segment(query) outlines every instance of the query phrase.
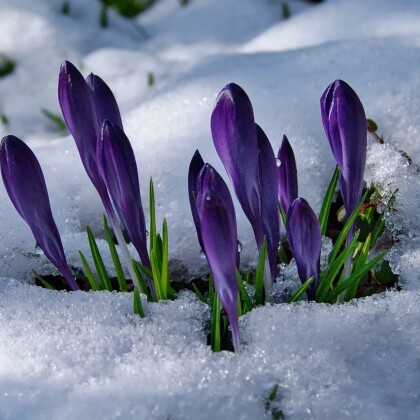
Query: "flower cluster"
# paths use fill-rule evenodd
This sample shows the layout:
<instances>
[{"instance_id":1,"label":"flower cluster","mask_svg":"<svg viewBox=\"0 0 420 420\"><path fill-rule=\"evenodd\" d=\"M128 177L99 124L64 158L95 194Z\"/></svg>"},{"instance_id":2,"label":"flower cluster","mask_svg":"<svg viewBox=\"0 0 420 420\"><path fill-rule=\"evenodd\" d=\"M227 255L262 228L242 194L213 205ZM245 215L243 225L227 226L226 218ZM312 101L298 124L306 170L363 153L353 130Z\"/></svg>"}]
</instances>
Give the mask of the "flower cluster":
<instances>
[{"instance_id":1,"label":"flower cluster","mask_svg":"<svg viewBox=\"0 0 420 420\"><path fill-rule=\"evenodd\" d=\"M297 166L292 146L285 135L276 155L263 129L255 122L252 104L244 90L235 83L227 84L218 95L211 117L211 130L215 148L225 168L241 207L252 227L260 256L253 285L256 292L250 296L239 271L240 259L235 209L228 186L214 168L203 160L198 150L193 154L188 173L188 195L199 242L211 270L210 304L216 319L220 319L220 303L222 304L231 328L234 351L240 350L238 315L265 301L263 291L268 291L278 276L285 244L281 240L281 219L285 227L286 251L294 258L302 285L290 301L297 301L305 292L309 301L330 302L353 299L362 278L383 258L384 252L371 259L367 257L384 228L384 218L375 216L371 208L359 215L368 192L363 193L368 129L366 116L360 100L352 88L342 80L336 80L325 91L321 98L321 113L324 129L337 165L318 218L305 199L299 196ZM168 228L164 219L161 237L156 228L153 182L150 183L150 209L149 250L147 244L146 224L141 199L138 170L133 149L124 131L118 105L111 90L101 78L92 74L85 79L74 65L67 61L62 64L59 75L58 96L65 122L76 143L85 170L101 199L135 288L134 300L136 313L143 315L139 290L153 300L167 299L175 294L169 283L168 258ZM31 229L38 245L63 276L71 290L77 290L78 286L68 266L58 230L53 218L43 173L35 155L25 143L10 134L2 140L0 147L0 166L5 187L15 208ZM320 262L322 237L326 232L333 196L338 182L345 211L345 224L335 241L326 270L321 273ZM88 236L100 284L95 279L83 255L81 259L87 277L94 290L112 288L94 239L88 228ZM127 290L123 271L106 220L104 227L121 290ZM141 263L133 260L123 236L122 227L138 253ZM368 228L360 240L355 221L361 217ZM207 302L205 297L197 290L198 297Z\"/></svg>"},{"instance_id":2,"label":"flower cluster","mask_svg":"<svg viewBox=\"0 0 420 420\"><path fill-rule=\"evenodd\" d=\"M280 214L285 222L287 241L297 266L299 277L309 300L321 300L318 286L321 280L320 259L322 238L320 222L307 201L298 195L298 181L295 157L289 141L285 135L276 157L269 141L262 128L255 123L252 105L245 91L238 85L231 83L224 87L218 95L211 118L211 127L215 148L225 168L242 209L252 226L257 246L261 252L265 242L268 261L264 270L270 274L264 278L264 285L267 290L277 275L278 253L280 242ZM227 313L232 328L234 347L239 348L237 326L237 305L238 287L235 277L237 266L237 232L235 212L228 188L218 173L209 164L205 164L197 150L189 167L188 181L190 204L200 244L207 258L212 274L215 288ZM328 86L321 98L321 113L326 135L339 169L340 190L348 220L345 230L347 237L347 245L351 244L355 232L354 219L349 217L357 208L362 196L367 144L367 124L364 109L357 95L349 85L340 79ZM341 271L344 260L351 261L349 246L346 253L340 255L339 261L331 261L331 267ZM327 283L332 284L337 273L333 270L322 277L321 290Z\"/></svg>"}]
</instances>

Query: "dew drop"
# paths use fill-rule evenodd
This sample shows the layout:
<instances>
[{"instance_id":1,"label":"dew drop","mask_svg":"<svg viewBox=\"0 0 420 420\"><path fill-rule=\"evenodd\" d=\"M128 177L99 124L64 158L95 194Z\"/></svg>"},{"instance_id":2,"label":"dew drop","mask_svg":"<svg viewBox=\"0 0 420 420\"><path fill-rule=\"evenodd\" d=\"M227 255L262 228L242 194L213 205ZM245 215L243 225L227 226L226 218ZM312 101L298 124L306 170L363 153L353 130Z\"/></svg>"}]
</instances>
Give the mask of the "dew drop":
<instances>
[{"instance_id":1,"label":"dew drop","mask_svg":"<svg viewBox=\"0 0 420 420\"><path fill-rule=\"evenodd\" d=\"M210 201L211 199L212 198L208 195L207 197L206 195L206 201Z\"/></svg>"},{"instance_id":2,"label":"dew drop","mask_svg":"<svg viewBox=\"0 0 420 420\"><path fill-rule=\"evenodd\" d=\"M237 247L238 253L241 253L242 249L242 244L238 239L237 242Z\"/></svg>"},{"instance_id":3,"label":"dew drop","mask_svg":"<svg viewBox=\"0 0 420 420\"><path fill-rule=\"evenodd\" d=\"M36 244L35 249L35 254L40 255L44 255L44 252L38 244Z\"/></svg>"},{"instance_id":4,"label":"dew drop","mask_svg":"<svg viewBox=\"0 0 420 420\"><path fill-rule=\"evenodd\" d=\"M200 258L205 259L206 257L206 256L203 250L200 250L199 255Z\"/></svg>"},{"instance_id":5,"label":"dew drop","mask_svg":"<svg viewBox=\"0 0 420 420\"><path fill-rule=\"evenodd\" d=\"M281 166L281 160L277 158L276 159L276 166L279 167Z\"/></svg>"}]
</instances>

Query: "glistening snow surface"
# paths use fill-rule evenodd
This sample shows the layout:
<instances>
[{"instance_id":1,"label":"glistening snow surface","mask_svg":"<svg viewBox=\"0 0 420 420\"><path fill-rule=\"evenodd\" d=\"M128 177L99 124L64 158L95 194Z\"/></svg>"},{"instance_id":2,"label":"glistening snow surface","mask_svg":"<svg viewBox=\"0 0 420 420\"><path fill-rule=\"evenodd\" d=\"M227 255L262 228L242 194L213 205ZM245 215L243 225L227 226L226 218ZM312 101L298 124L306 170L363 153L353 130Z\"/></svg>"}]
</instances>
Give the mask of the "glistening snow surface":
<instances>
[{"instance_id":1,"label":"glistening snow surface","mask_svg":"<svg viewBox=\"0 0 420 420\"><path fill-rule=\"evenodd\" d=\"M178 1L161 0L138 20L151 35L145 42L133 24L111 13L109 29L98 28L99 2L71 1L71 16L60 16L61 1L1 0L0 5L0 51L17 60L16 72L0 80L0 111L9 117L10 126L0 128L0 134L14 133L27 141L37 154L45 173L53 209L70 263L79 265L77 250L87 250L86 236L82 231L87 222L100 232L102 209L80 163L72 138L61 136L40 113L41 108L59 112L56 96L58 69L64 58L73 61L86 75L91 71L103 77L115 92L121 107L124 124L137 156L142 188L146 198L149 175L155 180L159 219L168 217L172 266L186 276L203 270L186 194L187 163L196 149L225 176L214 149L209 126L211 110L218 91L231 80L243 86L252 100L256 117L277 150L283 133L287 134L296 152L301 194L318 210L334 166L320 120L319 97L333 79L344 78L359 94L369 117L377 122L387 144L383 147L370 140L365 180L378 184L386 198L399 187L395 210L389 217L389 234L396 242L389 254L392 268L399 273L403 290L345 305L273 305L255 310L242 320L241 329L244 350L242 354L212 354L206 343L204 325L209 313L192 295L186 293L176 302L147 305L148 319L132 317L131 296L114 293L57 293L5 278L0 282L0 417L16 419L143 418L264 418L264 402L274 384L279 384L279 406L288 418L420 418L419 318L420 288L420 175L419 171L420 83L420 30L420 6L416 0L397 1L330 0L318 6L306 7L300 2L290 2L293 17L287 21L281 19L280 2L265 0L199 0L180 8ZM0 276L29 281L31 268L48 273L52 268L42 255L35 258L33 238L0 187ZM250 228L237 205L244 264L254 262L255 251ZM154 72L156 85L147 87L147 73ZM399 152L400 148L411 156L412 164Z\"/></svg>"}]
</instances>

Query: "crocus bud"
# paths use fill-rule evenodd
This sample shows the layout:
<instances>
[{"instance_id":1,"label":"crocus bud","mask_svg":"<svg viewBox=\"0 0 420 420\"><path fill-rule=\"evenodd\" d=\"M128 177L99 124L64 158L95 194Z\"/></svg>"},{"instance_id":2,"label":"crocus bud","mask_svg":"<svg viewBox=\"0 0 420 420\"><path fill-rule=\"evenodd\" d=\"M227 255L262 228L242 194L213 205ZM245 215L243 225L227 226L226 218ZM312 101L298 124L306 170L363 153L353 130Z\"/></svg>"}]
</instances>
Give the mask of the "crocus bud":
<instances>
[{"instance_id":1,"label":"crocus bud","mask_svg":"<svg viewBox=\"0 0 420 420\"><path fill-rule=\"evenodd\" d=\"M288 240L297 266L299 277L302 283L314 276L315 280L311 284L307 292L308 300L314 300L317 286L319 280L320 272L321 234L319 222L314 212L306 200L302 198L297 198L292 203L287 214L286 228Z\"/></svg>"},{"instance_id":2,"label":"crocus bud","mask_svg":"<svg viewBox=\"0 0 420 420\"><path fill-rule=\"evenodd\" d=\"M117 125L123 130L123 126L118 105L112 92L108 85L98 76L91 73L85 81L91 90L92 94L97 122L97 127L100 128L105 120L108 120Z\"/></svg>"},{"instance_id":3,"label":"crocus bud","mask_svg":"<svg viewBox=\"0 0 420 420\"><path fill-rule=\"evenodd\" d=\"M113 204L127 232L141 259L143 265L150 267L150 263L147 251L146 229L145 220L141 199L138 172L134 153L129 140L123 131L118 125L105 119L101 129L100 140L97 146L97 153L96 157L100 173L105 183Z\"/></svg>"},{"instance_id":4,"label":"crocus bud","mask_svg":"<svg viewBox=\"0 0 420 420\"><path fill-rule=\"evenodd\" d=\"M239 351L240 345L237 310L238 288L235 275L236 269L237 239L237 230L235 212L231 196L227 186L221 177L211 165L205 164L198 177L197 184L197 197L196 202L205 254L213 276L215 289L228 316L232 331L233 341L235 351Z\"/></svg>"},{"instance_id":5,"label":"crocus bud","mask_svg":"<svg viewBox=\"0 0 420 420\"><path fill-rule=\"evenodd\" d=\"M350 215L357 205L361 197L363 188L363 179L366 160L367 138L367 126L366 117L362 103L353 89L345 82L341 80L337 80L328 86L321 98L321 112L324 129L330 144L331 149L335 159L340 169L340 176L339 180L341 193L344 203L346 214Z\"/></svg>"},{"instance_id":6,"label":"crocus bud","mask_svg":"<svg viewBox=\"0 0 420 420\"><path fill-rule=\"evenodd\" d=\"M295 158L293 150L285 134L278 152L277 170L278 182L278 198L286 215L291 204L298 196L298 187L297 170Z\"/></svg>"},{"instance_id":7,"label":"crocus bud","mask_svg":"<svg viewBox=\"0 0 420 420\"><path fill-rule=\"evenodd\" d=\"M196 150L191 161L189 166L188 177L188 190L190 206L193 219L195 225L199 243L202 250L204 250L204 248L201 236L201 231L199 218L197 210L196 202L197 196L197 182L198 176L201 170L204 166L204 162L198 150Z\"/></svg>"},{"instance_id":8,"label":"crocus bud","mask_svg":"<svg viewBox=\"0 0 420 420\"><path fill-rule=\"evenodd\" d=\"M248 97L242 88L231 82L219 94L211 118L211 127L214 144L218 154L232 182L235 192L244 212L252 226L258 247L262 246L264 236L261 217L261 206L258 175L258 152L257 137L252 106Z\"/></svg>"},{"instance_id":9,"label":"crocus bud","mask_svg":"<svg viewBox=\"0 0 420 420\"><path fill-rule=\"evenodd\" d=\"M75 141L84 167L91 181L98 192L108 215L113 213L112 208L105 185L99 173L96 158L96 149L98 133L97 121L91 89L87 84L83 76L72 63L65 61L61 66L59 75L58 94L63 116L69 130Z\"/></svg>"},{"instance_id":10,"label":"crocus bud","mask_svg":"<svg viewBox=\"0 0 420 420\"><path fill-rule=\"evenodd\" d=\"M259 177L260 185L261 211L263 231L267 239L267 252L270 268L272 278L276 278L278 249L280 238L280 222L278 206L278 191L276 159L270 142L261 127L256 124L257 134L257 141L259 152L258 158L259 162Z\"/></svg>"},{"instance_id":11,"label":"crocus bud","mask_svg":"<svg viewBox=\"0 0 420 420\"><path fill-rule=\"evenodd\" d=\"M29 226L39 247L43 250L45 255L57 268L65 279L69 287L73 290L78 290L79 288L68 267L59 233L53 217L43 173L36 157L29 147L22 141L16 137L10 135L3 138L0 147L0 161L2 178L7 192L16 210Z\"/></svg>"}]
</instances>

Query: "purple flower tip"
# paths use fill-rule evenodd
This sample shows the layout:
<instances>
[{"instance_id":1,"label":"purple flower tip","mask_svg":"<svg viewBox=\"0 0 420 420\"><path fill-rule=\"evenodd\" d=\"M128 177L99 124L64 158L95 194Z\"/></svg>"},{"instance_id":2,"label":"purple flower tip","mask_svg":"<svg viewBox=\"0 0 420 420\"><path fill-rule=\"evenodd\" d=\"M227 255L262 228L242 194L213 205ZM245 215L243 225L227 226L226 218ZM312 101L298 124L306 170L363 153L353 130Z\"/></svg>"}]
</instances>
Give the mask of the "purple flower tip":
<instances>
[{"instance_id":1,"label":"purple flower tip","mask_svg":"<svg viewBox=\"0 0 420 420\"><path fill-rule=\"evenodd\" d=\"M298 196L298 183L296 162L293 150L288 139L284 134L281 146L280 146L278 153L277 167L278 183L278 198L286 214L291 204Z\"/></svg>"},{"instance_id":2,"label":"purple flower tip","mask_svg":"<svg viewBox=\"0 0 420 420\"><path fill-rule=\"evenodd\" d=\"M107 84L98 76L91 73L87 78L86 82L92 92L92 93L97 121L97 126L100 128L105 120L108 120L116 124L123 130L123 127L119 108L113 93Z\"/></svg>"},{"instance_id":3,"label":"purple flower tip","mask_svg":"<svg viewBox=\"0 0 420 420\"><path fill-rule=\"evenodd\" d=\"M198 150L196 150L191 161L189 166L188 177L188 190L190 206L200 246L203 251L204 248L201 236L201 231L199 218L197 210L196 202L197 194L197 182L198 176L200 172L204 165L204 162Z\"/></svg>"},{"instance_id":4,"label":"purple flower tip","mask_svg":"<svg viewBox=\"0 0 420 420\"><path fill-rule=\"evenodd\" d=\"M22 141L16 137L10 135L3 138L0 147L0 161L2 178L7 192L16 210L29 226L39 247L43 250L47 258L54 264L64 277L69 287L73 290L79 289L68 267L59 233L52 214L47 190L43 174L37 158L29 147Z\"/></svg>"},{"instance_id":5,"label":"purple flower tip","mask_svg":"<svg viewBox=\"0 0 420 420\"><path fill-rule=\"evenodd\" d=\"M197 196L196 203L205 255L208 261L213 276L215 289L227 313L232 330L235 351L239 351L240 345L237 309L238 287L236 279L237 232L235 211L229 189L221 177L211 165L205 164L198 175L197 184Z\"/></svg>"},{"instance_id":6,"label":"purple flower tip","mask_svg":"<svg viewBox=\"0 0 420 420\"><path fill-rule=\"evenodd\" d=\"M286 225L288 241L295 259L298 271L299 277L302 283L315 275L315 280L311 285L307 292L309 300L314 300L317 285L319 280L320 272L321 234L319 222L314 212L306 200L302 198L297 198L292 203L287 214L287 220Z\"/></svg>"},{"instance_id":7,"label":"purple flower tip","mask_svg":"<svg viewBox=\"0 0 420 420\"><path fill-rule=\"evenodd\" d=\"M238 85L231 83L222 89L217 98L211 118L211 127L214 144L217 152L232 182L236 194L243 210L253 228L258 247L261 247L263 240L263 231L261 217L261 205L258 174L258 153L257 136L252 105L245 91Z\"/></svg>"},{"instance_id":8,"label":"purple flower tip","mask_svg":"<svg viewBox=\"0 0 420 420\"><path fill-rule=\"evenodd\" d=\"M345 82L341 80L337 80L328 86L321 98L321 112L324 129L330 144L331 149L335 159L340 168L340 187L346 211L348 215L353 211L361 197L363 186L363 179L366 161L367 137L367 125L365 112L362 104L359 98L353 89Z\"/></svg>"},{"instance_id":9,"label":"purple flower tip","mask_svg":"<svg viewBox=\"0 0 420 420\"><path fill-rule=\"evenodd\" d=\"M132 242L138 252L144 266L150 267L150 263L147 251L146 230L145 219L141 199L138 172L134 153L129 140L123 131L118 125L106 120L102 124L100 139L97 146L97 160L99 169L106 186L111 199Z\"/></svg>"},{"instance_id":10,"label":"purple flower tip","mask_svg":"<svg viewBox=\"0 0 420 420\"><path fill-rule=\"evenodd\" d=\"M258 159L261 205L261 215L264 235L267 237L267 251L271 274L272 279L276 278L278 249L280 238L280 221L278 205L278 190L276 161L274 152L269 140L264 132L258 124L256 124L257 136L257 141L259 152Z\"/></svg>"}]
</instances>

